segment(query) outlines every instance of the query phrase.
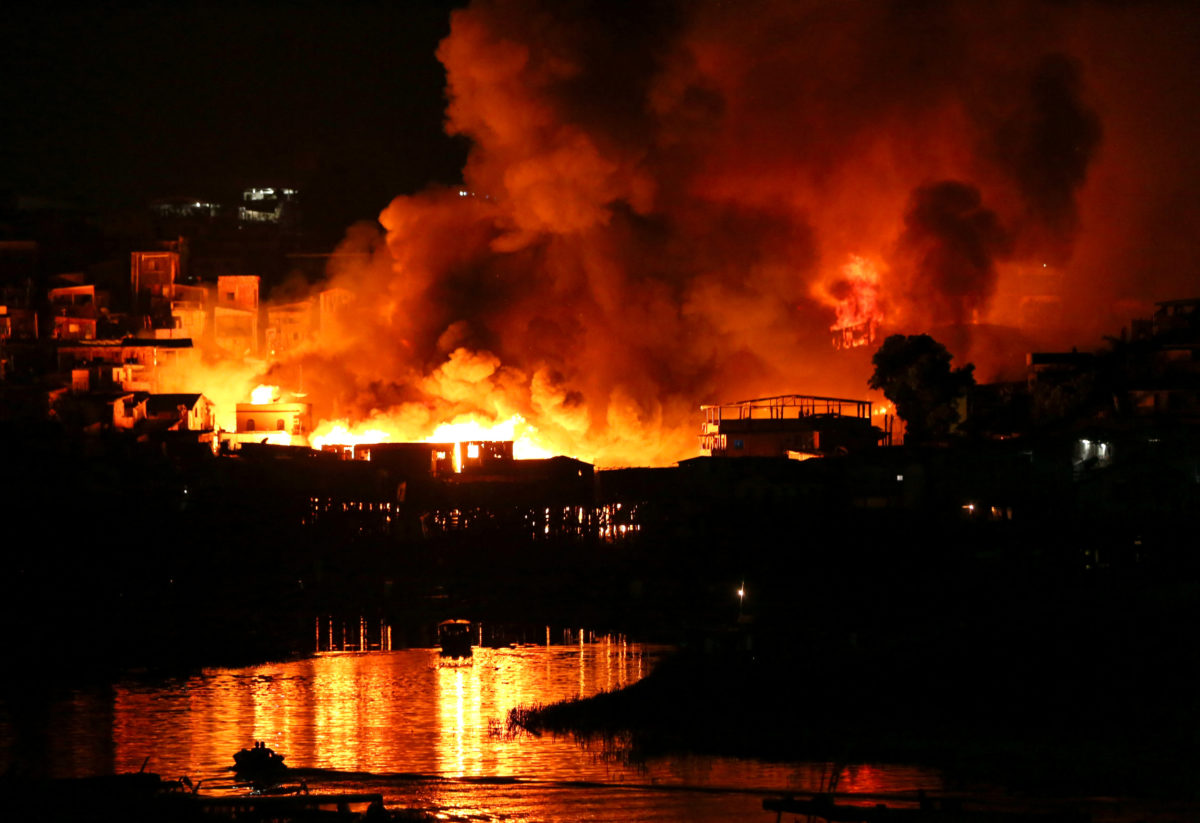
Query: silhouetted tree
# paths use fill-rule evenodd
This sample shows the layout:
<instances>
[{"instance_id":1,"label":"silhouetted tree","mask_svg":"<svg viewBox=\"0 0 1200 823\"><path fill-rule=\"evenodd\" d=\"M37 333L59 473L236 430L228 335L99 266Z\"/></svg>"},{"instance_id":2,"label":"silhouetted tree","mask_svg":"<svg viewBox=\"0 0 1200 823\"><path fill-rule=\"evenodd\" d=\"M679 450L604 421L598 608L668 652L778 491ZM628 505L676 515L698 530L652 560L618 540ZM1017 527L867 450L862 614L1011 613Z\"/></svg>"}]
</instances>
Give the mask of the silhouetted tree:
<instances>
[{"instance_id":1,"label":"silhouetted tree","mask_svg":"<svg viewBox=\"0 0 1200 823\"><path fill-rule=\"evenodd\" d=\"M944 346L928 335L893 335L888 337L872 358L875 370L868 383L871 388L879 390L895 405L896 413L906 422L906 440L917 442L946 436L959 419L958 402L975 383L972 363L953 370L950 365L952 356Z\"/></svg>"}]
</instances>

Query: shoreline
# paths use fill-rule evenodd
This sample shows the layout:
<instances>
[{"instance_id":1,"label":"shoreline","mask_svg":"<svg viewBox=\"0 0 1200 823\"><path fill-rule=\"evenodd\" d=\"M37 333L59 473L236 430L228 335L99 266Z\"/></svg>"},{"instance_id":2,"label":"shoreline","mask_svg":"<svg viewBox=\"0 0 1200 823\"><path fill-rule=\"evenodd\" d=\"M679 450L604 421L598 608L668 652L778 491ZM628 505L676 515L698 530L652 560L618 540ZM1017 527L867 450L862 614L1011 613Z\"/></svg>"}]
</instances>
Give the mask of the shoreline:
<instances>
[{"instance_id":1,"label":"shoreline","mask_svg":"<svg viewBox=\"0 0 1200 823\"><path fill-rule=\"evenodd\" d=\"M1091 728L1072 717L1055 729L1052 706L1036 704L1034 695L1021 695L1018 708L1028 715L1024 723L1014 724L959 705L934 712L927 706L908 714L897 712L895 701L867 704L860 689L846 687L846 675L871 676L869 663L852 673L840 664L824 683L806 686L796 680L787 661L682 653L663 662L643 680L619 690L547 705L518 707L507 717L508 733L562 734L590 744L601 743L611 755L637 761L670 754L729 756L779 762L885 763L931 767L943 772L949 786L994 784L1019 793L1044 796L1115 795L1191 801L1200 800L1200 789L1194 781L1200 758L1178 741L1163 741L1149 729L1130 737L1125 717Z\"/></svg>"}]
</instances>

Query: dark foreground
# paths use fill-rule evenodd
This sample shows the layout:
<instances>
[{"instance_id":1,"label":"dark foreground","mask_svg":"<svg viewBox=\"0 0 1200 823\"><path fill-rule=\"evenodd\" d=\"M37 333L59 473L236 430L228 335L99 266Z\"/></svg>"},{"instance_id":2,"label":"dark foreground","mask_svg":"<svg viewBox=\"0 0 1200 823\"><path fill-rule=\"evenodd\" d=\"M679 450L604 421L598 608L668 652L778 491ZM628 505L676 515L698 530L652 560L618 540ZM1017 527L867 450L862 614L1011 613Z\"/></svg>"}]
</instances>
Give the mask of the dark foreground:
<instances>
[{"instance_id":1,"label":"dark foreground","mask_svg":"<svg viewBox=\"0 0 1200 823\"><path fill-rule=\"evenodd\" d=\"M277 794L248 792L239 796L208 796L179 781L165 780L153 773L132 773L88 778L48 780L25 780L9 775L0 780L0 818L9 821L37 821L41 823L101 821L119 820L125 823L162 823L166 821L276 821L283 823L306 821L407 821L423 823L437 819L418 811L384 808L381 795L357 793L319 794L298 791Z\"/></svg>"},{"instance_id":2,"label":"dark foreground","mask_svg":"<svg viewBox=\"0 0 1200 823\"><path fill-rule=\"evenodd\" d=\"M1059 593L1052 603L1019 602L1003 608L980 597L973 612L950 611L940 627L897 614L890 632L877 622L872 632L830 640L783 638L747 627L708 637L660 665L649 677L627 688L588 699L515 710L509 718L510 731L563 733L603 740L633 758L685 751L797 761L910 763L938 767L952 785L990 784L1038 795L1092 795L1197 799L1200 787L1195 781L1200 755L1193 742L1200 725L1200 703L1184 626L1195 624L1196 599L1188 586L1130 586L1125 582L1117 603L1105 587Z\"/></svg>"}]
</instances>

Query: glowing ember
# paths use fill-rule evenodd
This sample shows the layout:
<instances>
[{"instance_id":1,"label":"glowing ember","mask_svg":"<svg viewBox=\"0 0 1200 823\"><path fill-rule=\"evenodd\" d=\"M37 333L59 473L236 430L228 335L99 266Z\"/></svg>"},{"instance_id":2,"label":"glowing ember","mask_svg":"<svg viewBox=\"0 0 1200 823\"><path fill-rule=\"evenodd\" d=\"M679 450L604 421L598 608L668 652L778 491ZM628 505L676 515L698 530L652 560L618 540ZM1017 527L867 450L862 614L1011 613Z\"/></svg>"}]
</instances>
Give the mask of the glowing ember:
<instances>
[{"instance_id":1,"label":"glowing ember","mask_svg":"<svg viewBox=\"0 0 1200 823\"><path fill-rule=\"evenodd\" d=\"M251 403L255 405L263 405L275 402L279 395L279 386L259 385L251 391Z\"/></svg>"}]
</instances>

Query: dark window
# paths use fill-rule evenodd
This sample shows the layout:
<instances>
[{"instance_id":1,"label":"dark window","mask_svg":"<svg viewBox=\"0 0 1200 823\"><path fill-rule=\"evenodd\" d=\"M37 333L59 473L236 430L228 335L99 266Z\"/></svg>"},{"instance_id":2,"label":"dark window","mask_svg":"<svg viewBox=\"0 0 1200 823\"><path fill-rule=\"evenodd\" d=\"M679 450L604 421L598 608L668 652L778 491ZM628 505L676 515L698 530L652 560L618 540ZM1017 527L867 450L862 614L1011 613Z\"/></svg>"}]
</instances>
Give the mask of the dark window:
<instances>
[{"instance_id":1,"label":"dark window","mask_svg":"<svg viewBox=\"0 0 1200 823\"><path fill-rule=\"evenodd\" d=\"M739 450L744 448L744 444L743 440L739 439L735 439L733 442L733 448Z\"/></svg>"},{"instance_id":2,"label":"dark window","mask_svg":"<svg viewBox=\"0 0 1200 823\"><path fill-rule=\"evenodd\" d=\"M282 418L278 418L276 428L279 431L285 431L285 420Z\"/></svg>"},{"instance_id":3,"label":"dark window","mask_svg":"<svg viewBox=\"0 0 1200 823\"><path fill-rule=\"evenodd\" d=\"M255 423L254 419L250 419L247 421L246 430L251 432L255 431Z\"/></svg>"}]
</instances>

